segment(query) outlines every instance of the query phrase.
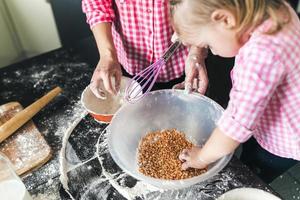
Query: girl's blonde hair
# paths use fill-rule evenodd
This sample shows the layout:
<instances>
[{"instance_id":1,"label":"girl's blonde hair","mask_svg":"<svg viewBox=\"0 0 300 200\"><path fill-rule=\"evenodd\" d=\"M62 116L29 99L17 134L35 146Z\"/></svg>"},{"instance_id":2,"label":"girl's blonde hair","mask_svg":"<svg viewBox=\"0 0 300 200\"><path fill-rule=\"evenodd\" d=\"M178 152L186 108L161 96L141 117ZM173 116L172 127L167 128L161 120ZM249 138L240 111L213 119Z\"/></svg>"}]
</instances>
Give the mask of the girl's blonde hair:
<instances>
[{"instance_id":1,"label":"girl's blonde hair","mask_svg":"<svg viewBox=\"0 0 300 200\"><path fill-rule=\"evenodd\" d=\"M171 17L176 11L176 7L181 6L180 4L186 3L187 8L186 12L184 16L176 17L176 20L173 19L173 24L176 32L178 32L180 36L181 32L191 33L191 26L199 25L206 23L210 21L211 14L217 9L225 9L231 12L235 16L236 22L237 37L240 38L246 31L259 25L265 20L269 18L272 20L273 24L269 30L264 33L269 34L274 34L281 30L283 26L289 22L291 17L287 3L285 0L170 0L171 10ZM279 14L278 15L279 11L284 11L285 17Z\"/></svg>"}]
</instances>

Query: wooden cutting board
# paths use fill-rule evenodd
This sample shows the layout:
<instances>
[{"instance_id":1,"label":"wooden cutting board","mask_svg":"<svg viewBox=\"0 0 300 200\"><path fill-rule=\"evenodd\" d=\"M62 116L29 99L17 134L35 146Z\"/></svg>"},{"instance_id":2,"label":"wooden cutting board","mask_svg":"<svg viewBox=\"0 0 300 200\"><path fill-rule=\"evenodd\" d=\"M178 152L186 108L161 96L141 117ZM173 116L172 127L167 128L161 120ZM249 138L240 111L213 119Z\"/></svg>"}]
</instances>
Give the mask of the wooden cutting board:
<instances>
[{"instance_id":1,"label":"wooden cutting board","mask_svg":"<svg viewBox=\"0 0 300 200\"><path fill-rule=\"evenodd\" d=\"M40 132L39 131L34 124L32 120L30 120L20 128L11 136L5 140L0 144L0 151L8 157L12 163L17 174L21 175L39 167L46 163L51 157L51 149ZM0 106L0 126L3 124L23 109L23 107L17 102L11 102Z\"/></svg>"}]
</instances>

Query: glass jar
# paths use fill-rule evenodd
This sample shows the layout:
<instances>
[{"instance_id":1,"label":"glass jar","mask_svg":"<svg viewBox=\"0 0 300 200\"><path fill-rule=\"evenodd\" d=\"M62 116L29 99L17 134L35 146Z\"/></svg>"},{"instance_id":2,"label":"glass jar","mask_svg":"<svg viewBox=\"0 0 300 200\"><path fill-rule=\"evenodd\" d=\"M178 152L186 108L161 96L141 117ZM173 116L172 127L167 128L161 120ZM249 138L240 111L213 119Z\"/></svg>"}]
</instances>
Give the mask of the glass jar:
<instances>
[{"instance_id":1,"label":"glass jar","mask_svg":"<svg viewBox=\"0 0 300 200\"><path fill-rule=\"evenodd\" d=\"M12 165L9 160L5 155L0 152L0 188L1 200L32 200L25 186L19 177L15 172Z\"/></svg>"}]
</instances>

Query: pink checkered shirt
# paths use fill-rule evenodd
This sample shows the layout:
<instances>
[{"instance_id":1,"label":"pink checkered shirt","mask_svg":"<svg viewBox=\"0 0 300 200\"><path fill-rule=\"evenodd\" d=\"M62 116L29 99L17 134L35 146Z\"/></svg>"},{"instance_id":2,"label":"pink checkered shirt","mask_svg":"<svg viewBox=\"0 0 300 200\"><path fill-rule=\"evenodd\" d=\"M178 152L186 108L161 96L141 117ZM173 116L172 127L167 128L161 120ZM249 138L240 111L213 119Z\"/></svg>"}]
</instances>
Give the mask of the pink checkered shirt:
<instances>
[{"instance_id":1,"label":"pink checkered shirt","mask_svg":"<svg viewBox=\"0 0 300 200\"><path fill-rule=\"evenodd\" d=\"M253 136L263 148L278 156L300 160L300 23L298 18L293 11L292 22L276 35L269 35L261 34L262 30L267 30L271 21L267 21L255 30L250 39L240 50L236 58L234 67L231 73L233 86L231 91L229 104L223 115L218 123L219 128L228 136L240 142L244 142L252 136Z\"/></svg>"},{"instance_id":2,"label":"pink checkered shirt","mask_svg":"<svg viewBox=\"0 0 300 200\"><path fill-rule=\"evenodd\" d=\"M142 70L161 57L166 49L171 45L171 38L173 31L170 25L167 0L143 0L139 1L135 0L82 0L82 8L87 17L87 21L90 25L92 27L99 23L106 22L112 22L112 33L115 46L117 50L118 60L129 74L134 75ZM187 49L181 46L161 71L157 80L159 82L166 82L179 77L183 75L185 59L187 55Z\"/></svg>"}]
</instances>

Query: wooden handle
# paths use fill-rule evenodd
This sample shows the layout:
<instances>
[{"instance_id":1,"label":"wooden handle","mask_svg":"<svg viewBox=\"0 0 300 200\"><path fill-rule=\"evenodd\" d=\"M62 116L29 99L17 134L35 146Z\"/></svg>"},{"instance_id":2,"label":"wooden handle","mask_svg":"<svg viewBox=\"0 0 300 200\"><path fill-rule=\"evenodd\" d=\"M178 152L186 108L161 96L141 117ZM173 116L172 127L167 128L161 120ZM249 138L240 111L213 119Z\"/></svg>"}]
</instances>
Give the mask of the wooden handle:
<instances>
[{"instance_id":1,"label":"wooden handle","mask_svg":"<svg viewBox=\"0 0 300 200\"><path fill-rule=\"evenodd\" d=\"M0 127L0 143L10 136L11 135L19 128L23 125L28 121L38 112L46 105L63 90L59 87L56 87L48 93L30 105L20 112L16 114L16 115L1 126Z\"/></svg>"}]
</instances>

